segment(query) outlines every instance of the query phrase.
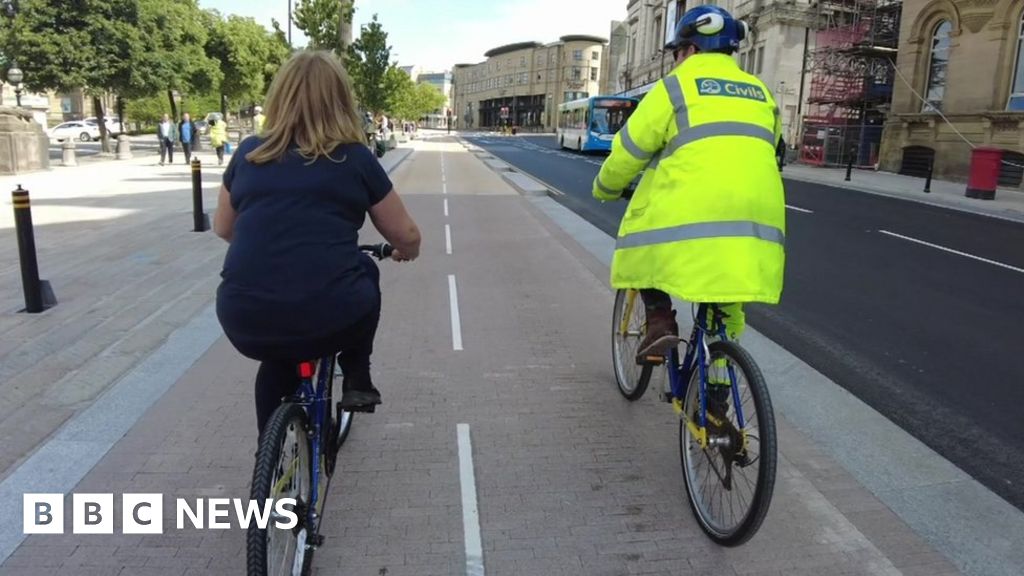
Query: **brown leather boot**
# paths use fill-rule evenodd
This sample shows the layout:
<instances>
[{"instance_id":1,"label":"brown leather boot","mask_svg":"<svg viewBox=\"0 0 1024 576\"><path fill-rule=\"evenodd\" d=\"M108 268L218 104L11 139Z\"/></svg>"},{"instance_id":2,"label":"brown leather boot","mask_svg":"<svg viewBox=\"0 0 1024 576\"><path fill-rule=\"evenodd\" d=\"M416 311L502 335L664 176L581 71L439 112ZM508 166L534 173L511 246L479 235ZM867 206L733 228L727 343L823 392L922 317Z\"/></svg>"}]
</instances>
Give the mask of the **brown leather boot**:
<instances>
[{"instance_id":1,"label":"brown leather boot","mask_svg":"<svg viewBox=\"0 0 1024 576\"><path fill-rule=\"evenodd\" d=\"M648 363L660 363L672 348L677 346L680 342L678 334L678 326L675 320L675 311L657 308L647 310L647 318L646 333L638 348L637 357L637 362L641 364Z\"/></svg>"}]
</instances>

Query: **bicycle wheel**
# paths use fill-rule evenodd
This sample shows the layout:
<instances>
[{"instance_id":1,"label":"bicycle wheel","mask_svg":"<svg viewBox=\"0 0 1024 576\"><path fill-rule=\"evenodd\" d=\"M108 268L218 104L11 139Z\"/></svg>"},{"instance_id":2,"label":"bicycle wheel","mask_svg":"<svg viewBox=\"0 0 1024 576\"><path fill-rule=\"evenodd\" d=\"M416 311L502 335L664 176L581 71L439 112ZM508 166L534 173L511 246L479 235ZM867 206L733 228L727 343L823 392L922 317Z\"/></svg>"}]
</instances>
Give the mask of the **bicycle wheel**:
<instances>
[{"instance_id":1,"label":"bicycle wheel","mask_svg":"<svg viewBox=\"0 0 1024 576\"><path fill-rule=\"evenodd\" d=\"M759 528L769 508L773 493L777 463L777 443L774 414L764 377L750 355L734 342L721 341L710 344L709 381L712 375L729 380L727 368L711 364L717 360L725 360L727 366L732 367L745 421L746 447L737 422L733 395L730 389L726 418L717 425L712 422L709 414L707 430L708 445L703 449L687 422L688 417L699 427L699 372L695 371L689 383L680 420L680 450L683 475L691 509L704 532L716 543L727 546L737 546L749 540Z\"/></svg>"},{"instance_id":2,"label":"bicycle wheel","mask_svg":"<svg viewBox=\"0 0 1024 576\"><path fill-rule=\"evenodd\" d=\"M639 292L635 290L617 290L613 311L612 342L613 364L616 380L620 392L627 400L634 401L642 397L648 386L653 369L651 365L637 365L636 358L638 348L646 330L646 318L642 304L639 300Z\"/></svg>"},{"instance_id":3,"label":"bicycle wheel","mask_svg":"<svg viewBox=\"0 0 1024 576\"><path fill-rule=\"evenodd\" d=\"M249 576L305 575L310 571L313 549L305 547L312 530L307 521L307 513L311 492L311 450L307 433L307 419L305 411L297 404L285 403L274 412L261 435L251 489L251 499L261 504L269 499L274 502L282 498L293 498L297 501L294 509L299 523L291 530L275 528L277 519L288 520L271 511L269 524L263 529L252 522L247 533L247 563Z\"/></svg>"}]
</instances>

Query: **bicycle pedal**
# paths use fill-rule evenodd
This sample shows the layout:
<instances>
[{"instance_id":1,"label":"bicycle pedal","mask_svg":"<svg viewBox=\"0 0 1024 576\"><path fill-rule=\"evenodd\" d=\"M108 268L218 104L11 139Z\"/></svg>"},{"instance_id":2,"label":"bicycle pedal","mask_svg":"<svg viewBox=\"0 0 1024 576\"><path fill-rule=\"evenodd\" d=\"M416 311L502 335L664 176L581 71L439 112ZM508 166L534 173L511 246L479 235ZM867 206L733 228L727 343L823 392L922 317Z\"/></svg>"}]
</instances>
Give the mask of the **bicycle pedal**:
<instances>
[{"instance_id":1,"label":"bicycle pedal","mask_svg":"<svg viewBox=\"0 0 1024 576\"><path fill-rule=\"evenodd\" d=\"M346 411L353 413L374 413L375 411L376 405L365 405L361 406L354 406L346 408Z\"/></svg>"},{"instance_id":2,"label":"bicycle pedal","mask_svg":"<svg viewBox=\"0 0 1024 576\"><path fill-rule=\"evenodd\" d=\"M310 546L314 548L317 548L323 545L325 538L323 535L317 534L312 536L307 539L307 546Z\"/></svg>"},{"instance_id":3,"label":"bicycle pedal","mask_svg":"<svg viewBox=\"0 0 1024 576\"><path fill-rule=\"evenodd\" d=\"M674 397L668 392L663 391L659 393L659 401L666 403L671 403Z\"/></svg>"},{"instance_id":4,"label":"bicycle pedal","mask_svg":"<svg viewBox=\"0 0 1024 576\"><path fill-rule=\"evenodd\" d=\"M651 355L639 356L639 354L636 358L636 363L639 365L659 366L664 364L666 359L664 355Z\"/></svg>"}]
</instances>

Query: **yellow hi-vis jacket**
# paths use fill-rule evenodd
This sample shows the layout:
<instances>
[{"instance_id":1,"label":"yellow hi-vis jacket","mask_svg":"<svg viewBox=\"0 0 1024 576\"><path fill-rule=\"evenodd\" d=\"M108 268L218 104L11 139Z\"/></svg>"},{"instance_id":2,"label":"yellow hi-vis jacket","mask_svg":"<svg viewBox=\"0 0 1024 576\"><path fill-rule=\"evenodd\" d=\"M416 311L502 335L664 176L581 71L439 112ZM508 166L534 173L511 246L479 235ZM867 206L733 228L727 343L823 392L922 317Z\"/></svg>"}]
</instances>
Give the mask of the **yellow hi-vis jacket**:
<instances>
[{"instance_id":1,"label":"yellow hi-vis jacket","mask_svg":"<svg viewBox=\"0 0 1024 576\"><path fill-rule=\"evenodd\" d=\"M690 301L715 303L756 302L777 303L782 289L784 265L785 207L783 186L774 153L781 134L777 104L762 82L741 70L730 55L709 53L692 55L652 88L613 140L612 149L593 184L593 195L600 200L615 200L642 170L642 177L620 226L610 273L613 288L655 288Z\"/></svg>"}]
</instances>

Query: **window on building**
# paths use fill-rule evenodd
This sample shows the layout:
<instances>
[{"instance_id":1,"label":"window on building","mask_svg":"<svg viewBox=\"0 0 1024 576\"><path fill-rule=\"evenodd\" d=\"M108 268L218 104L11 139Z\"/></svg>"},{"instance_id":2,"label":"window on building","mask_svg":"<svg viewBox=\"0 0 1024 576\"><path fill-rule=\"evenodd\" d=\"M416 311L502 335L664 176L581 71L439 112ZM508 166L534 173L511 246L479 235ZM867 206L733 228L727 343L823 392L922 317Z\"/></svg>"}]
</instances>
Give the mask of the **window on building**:
<instances>
[{"instance_id":1,"label":"window on building","mask_svg":"<svg viewBox=\"0 0 1024 576\"><path fill-rule=\"evenodd\" d=\"M1024 15L1022 15L1017 43L1016 58L1013 82L1011 86L1011 92L1007 106L1007 110L1024 111Z\"/></svg>"},{"instance_id":2,"label":"window on building","mask_svg":"<svg viewBox=\"0 0 1024 576\"><path fill-rule=\"evenodd\" d=\"M593 81L597 81L598 79L598 68L596 67L591 67L590 72L590 80Z\"/></svg>"},{"instance_id":3,"label":"window on building","mask_svg":"<svg viewBox=\"0 0 1024 576\"><path fill-rule=\"evenodd\" d=\"M756 64L756 70L755 74L761 74L763 69L764 51L764 46L762 46L757 49Z\"/></svg>"},{"instance_id":4,"label":"window on building","mask_svg":"<svg viewBox=\"0 0 1024 576\"><path fill-rule=\"evenodd\" d=\"M581 50L574 50L573 53L573 59L576 61L581 61L583 58L583 51Z\"/></svg>"},{"instance_id":5,"label":"window on building","mask_svg":"<svg viewBox=\"0 0 1024 576\"><path fill-rule=\"evenodd\" d=\"M742 70L747 71L747 52L743 52L739 54L739 66Z\"/></svg>"},{"instance_id":6,"label":"window on building","mask_svg":"<svg viewBox=\"0 0 1024 576\"><path fill-rule=\"evenodd\" d=\"M526 65L526 59L525 55L520 57L520 67L525 67Z\"/></svg>"},{"instance_id":7,"label":"window on building","mask_svg":"<svg viewBox=\"0 0 1024 576\"><path fill-rule=\"evenodd\" d=\"M597 51L593 51L592 54L592 60L594 60L596 61L600 59L600 53Z\"/></svg>"},{"instance_id":8,"label":"window on building","mask_svg":"<svg viewBox=\"0 0 1024 576\"><path fill-rule=\"evenodd\" d=\"M573 67L572 70L572 79L575 80L581 80L582 78L582 73L580 68L578 67Z\"/></svg>"},{"instance_id":9,"label":"window on building","mask_svg":"<svg viewBox=\"0 0 1024 576\"><path fill-rule=\"evenodd\" d=\"M932 37L928 71L928 77L925 94L926 102L923 107L923 111L936 111L941 110L947 81L951 25L949 21L943 20L935 28Z\"/></svg>"},{"instance_id":10,"label":"window on building","mask_svg":"<svg viewBox=\"0 0 1024 576\"><path fill-rule=\"evenodd\" d=\"M662 15L659 14L654 20L654 24L652 38L656 39L660 39L664 33ZM656 54L659 52L662 46L660 42L655 42L652 47Z\"/></svg>"}]
</instances>

